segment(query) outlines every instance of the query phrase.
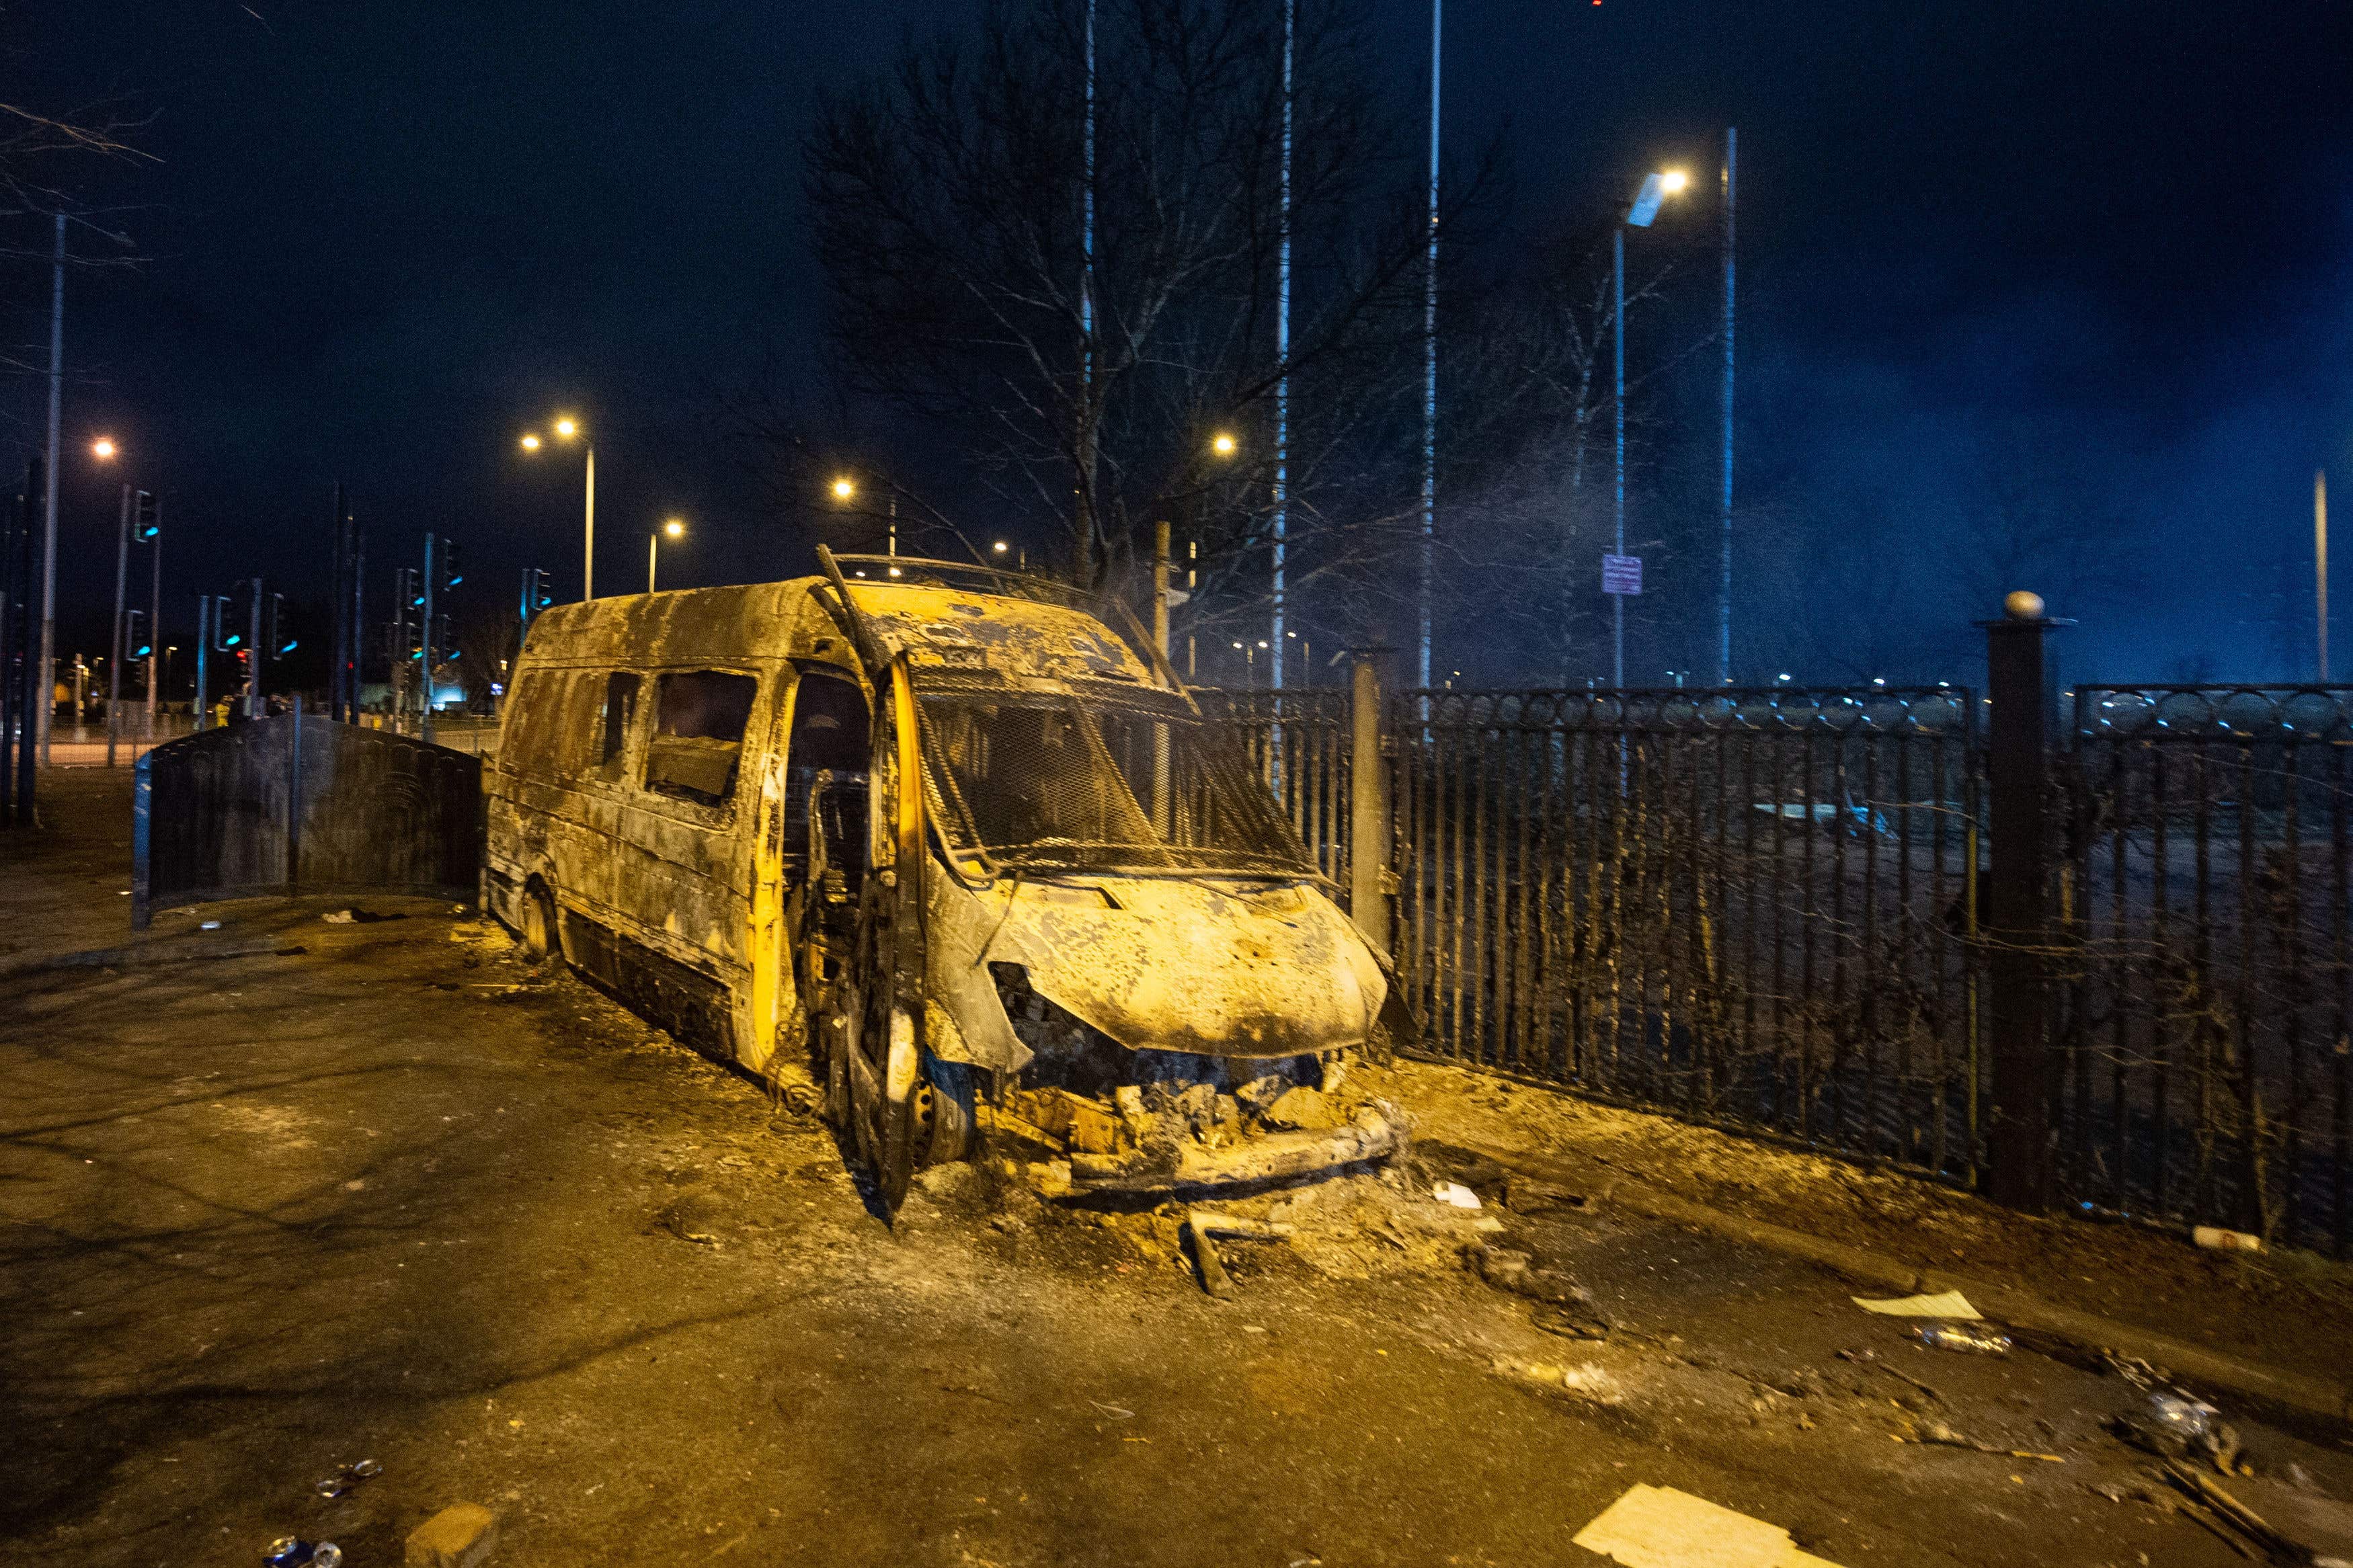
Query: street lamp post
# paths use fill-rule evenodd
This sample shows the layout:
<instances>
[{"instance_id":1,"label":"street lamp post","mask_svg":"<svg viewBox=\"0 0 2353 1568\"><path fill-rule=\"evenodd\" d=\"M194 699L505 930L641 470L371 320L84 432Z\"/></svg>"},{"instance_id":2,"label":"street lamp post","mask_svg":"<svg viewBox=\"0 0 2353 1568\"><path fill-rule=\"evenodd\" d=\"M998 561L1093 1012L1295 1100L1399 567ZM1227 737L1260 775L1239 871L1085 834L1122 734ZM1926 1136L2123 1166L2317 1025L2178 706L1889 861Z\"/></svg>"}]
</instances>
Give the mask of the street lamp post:
<instances>
[{"instance_id":1,"label":"street lamp post","mask_svg":"<svg viewBox=\"0 0 2353 1568\"><path fill-rule=\"evenodd\" d=\"M676 540L683 537L684 528L682 521L673 518L666 521L661 530L649 532L648 594L655 593L659 541L665 536Z\"/></svg>"},{"instance_id":2,"label":"street lamp post","mask_svg":"<svg viewBox=\"0 0 2353 1568\"><path fill-rule=\"evenodd\" d=\"M1672 170L1647 175L1624 221L1613 230L1613 321L1615 476L1613 553L1622 558L1626 552L1625 533L1626 481L1624 238L1627 226L1650 226L1664 197L1680 194L1688 186L1688 175L1681 170ZM1624 687L1625 594L1613 591L1613 686Z\"/></svg>"},{"instance_id":3,"label":"street lamp post","mask_svg":"<svg viewBox=\"0 0 2353 1568\"><path fill-rule=\"evenodd\" d=\"M120 726L119 717L124 645L124 620L132 491L127 481L121 486L118 544L117 577L109 660L109 694L106 766L114 766Z\"/></svg>"},{"instance_id":4,"label":"street lamp post","mask_svg":"<svg viewBox=\"0 0 2353 1568\"><path fill-rule=\"evenodd\" d=\"M552 428L556 438L567 441L577 438L582 441L585 458L584 562L584 601L593 599L596 468L593 443L584 436L579 422L571 416L563 416L553 422ZM536 453L544 445L537 433L525 433L519 442L523 451Z\"/></svg>"},{"instance_id":5,"label":"street lamp post","mask_svg":"<svg viewBox=\"0 0 2353 1568\"><path fill-rule=\"evenodd\" d=\"M897 507L898 487L886 477L881 479L886 492L887 514L886 554L892 557L897 556ZM834 479L828 488L835 500L845 504L855 499L858 489L857 482L846 474Z\"/></svg>"}]
</instances>

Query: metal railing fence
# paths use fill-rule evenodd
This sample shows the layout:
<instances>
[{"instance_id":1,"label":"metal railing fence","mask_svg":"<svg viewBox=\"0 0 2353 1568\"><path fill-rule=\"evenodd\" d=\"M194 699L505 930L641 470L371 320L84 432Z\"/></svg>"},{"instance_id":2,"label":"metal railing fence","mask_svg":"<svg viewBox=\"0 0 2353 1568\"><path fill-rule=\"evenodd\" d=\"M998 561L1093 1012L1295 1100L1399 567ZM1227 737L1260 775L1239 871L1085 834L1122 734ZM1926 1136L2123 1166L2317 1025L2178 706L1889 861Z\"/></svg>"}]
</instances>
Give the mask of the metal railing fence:
<instances>
[{"instance_id":1,"label":"metal railing fence","mask_svg":"<svg viewBox=\"0 0 2353 1568\"><path fill-rule=\"evenodd\" d=\"M2067 1198L2149 1217L2208 1222L2340 1253L2348 1247L2353 1148L2353 687L2097 687L2074 689L2063 789L2065 853L2058 907L2058 1181Z\"/></svg>"}]
</instances>

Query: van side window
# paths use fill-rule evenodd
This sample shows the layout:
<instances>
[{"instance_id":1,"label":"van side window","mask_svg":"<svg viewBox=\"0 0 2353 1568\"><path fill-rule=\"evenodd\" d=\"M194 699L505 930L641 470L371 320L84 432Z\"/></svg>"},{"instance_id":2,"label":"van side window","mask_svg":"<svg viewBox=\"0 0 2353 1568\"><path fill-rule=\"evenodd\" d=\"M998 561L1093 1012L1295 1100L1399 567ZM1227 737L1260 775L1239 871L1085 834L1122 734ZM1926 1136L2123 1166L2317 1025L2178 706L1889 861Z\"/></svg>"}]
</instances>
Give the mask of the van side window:
<instances>
[{"instance_id":1,"label":"van side window","mask_svg":"<svg viewBox=\"0 0 2353 1568\"><path fill-rule=\"evenodd\" d=\"M636 707L641 679L636 672L616 672L607 677L605 688L600 764L609 774L626 744L628 730Z\"/></svg>"},{"instance_id":2,"label":"van side window","mask_svg":"<svg viewBox=\"0 0 2353 1568\"><path fill-rule=\"evenodd\" d=\"M743 738L758 685L754 677L718 671L684 671L661 674L657 680L655 730L647 747L646 789L709 806L727 805L735 784Z\"/></svg>"},{"instance_id":3,"label":"van side window","mask_svg":"<svg viewBox=\"0 0 2353 1568\"><path fill-rule=\"evenodd\" d=\"M507 699L508 712L498 765L512 774L559 784L571 784L590 763L597 682L593 673L563 669L533 669L523 672Z\"/></svg>"}]
</instances>

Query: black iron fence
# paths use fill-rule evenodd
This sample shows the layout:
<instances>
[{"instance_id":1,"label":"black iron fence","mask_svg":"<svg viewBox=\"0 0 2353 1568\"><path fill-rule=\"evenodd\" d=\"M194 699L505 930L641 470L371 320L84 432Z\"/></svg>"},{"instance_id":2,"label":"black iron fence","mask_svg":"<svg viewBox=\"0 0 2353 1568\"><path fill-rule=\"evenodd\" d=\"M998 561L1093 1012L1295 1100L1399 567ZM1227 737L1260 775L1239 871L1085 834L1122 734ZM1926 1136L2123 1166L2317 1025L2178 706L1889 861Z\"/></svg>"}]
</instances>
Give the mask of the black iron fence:
<instances>
[{"instance_id":1,"label":"black iron fence","mask_svg":"<svg viewBox=\"0 0 2353 1568\"><path fill-rule=\"evenodd\" d=\"M2353 687L2198 687L2077 688L2062 782L2065 857L2058 903L2059 1182L2068 1198L2137 1215L2208 1222L2338 1252L2347 1248L2353 1149L2353 965L2347 928L2353 890Z\"/></svg>"},{"instance_id":2,"label":"black iron fence","mask_svg":"<svg viewBox=\"0 0 2353 1568\"><path fill-rule=\"evenodd\" d=\"M1974 933L1975 703L1961 689L1873 689L1855 691L1406 692L1394 699L1388 717L1396 782L1397 963L1431 1051L1736 1128L1775 1132L1966 1180L1975 1166L1980 1053L1968 943Z\"/></svg>"},{"instance_id":3,"label":"black iron fence","mask_svg":"<svg viewBox=\"0 0 2353 1568\"><path fill-rule=\"evenodd\" d=\"M1346 692L1210 694L1206 706L1240 738L1329 875L1357 890L1359 920L1390 946L1431 1054L1556 1082L1582 1093L1915 1169L2028 1206L2084 1205L2161 1222L2215 1224L2342 1255L2353 1250L2353 688L2084 687L2057 713L2042 674L2047 620L1992 626L1989 699L1961 689L1401 692L1352 718ZM1387 799L1351 787L1359 769L1382 780Z\"/></svg>"},{"instance_id":4,"label":"black iron fence","mask_svg":"<svg viewBox=\"0 0 2353 1568\"><path fill-rule=\"evenodd\" d=\"M1197 693L1206 716L1228 730L1284 806L1289 820L1320 871L1345 889L1350 873L1351 696L1346 689L1310 689L1278 692L1206 689Z\"/></svg>"}]
</instances>

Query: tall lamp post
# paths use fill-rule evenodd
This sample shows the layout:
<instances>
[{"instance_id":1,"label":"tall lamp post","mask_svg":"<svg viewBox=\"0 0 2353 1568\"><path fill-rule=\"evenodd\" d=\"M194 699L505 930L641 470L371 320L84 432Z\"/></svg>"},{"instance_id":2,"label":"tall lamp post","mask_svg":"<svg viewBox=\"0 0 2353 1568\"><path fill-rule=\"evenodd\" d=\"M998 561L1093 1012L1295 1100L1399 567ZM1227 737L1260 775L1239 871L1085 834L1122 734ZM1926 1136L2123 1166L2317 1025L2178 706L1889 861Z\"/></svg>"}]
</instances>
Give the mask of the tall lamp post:
<instances>
[{"instance_id":1,"label":"tall lamp post","mask_svg":"<svg viewBox=\"0 0 2353 1568\"><path fill-rule=\"evenodd\" d=\"M897 556L897 505L898 487L887 478L881 480L887 497L887 521L886 555ZM858 484L854 479L845 474L835 478L828 486L829 492L837 502L847 506L858 495ZM895 567L892 574L897 575Z\"/></svg>"},{"instance_id":2,"label":"tall lamp post","mask_svg":"<svg viewBox=\"0 0 2353 1568\"><path fill-rule=\"evenodd\" d=\"M578 421L572 416L562 416L554 421L551 427L555 438L565 441L580 440L585 455L584 557L584 601L594 598L593 582L595 539L594 531L596 470L593 443L586 438ZM533 431L521 437L520 446L526 453L536 453L543 447L543 438Z\"/></svg>"},{"instance_id":3,"label":"tall lamp post","mask_svg":"<svg viewBox=\"0 0 2353 1568\"><path fill-rule=\"evenodd\" d=\"M685 529L681 519L672 518L666 521L661 529L649 533L648 573L648 594L656 592L657 564L659 542L665 536L674 541L683 538Z\"/></svg>"},{"instance_id":4,"label":"tall lamp post","mask_svg":"<svg viewBox=\"0 0 2353 1568\"><path fill-rule=\"evenodd\" d=\"M1623 222L1613 232L1614 471L1614 554L1625 556L1626 466L1624 242L1627 226L1650 226L1665 197L1683 193L1689 183L1688 174L1678 169L1647 174ZM1613 686L1624 688L1625 593L1613 591Z\"/></svg>"}]
</instances>

